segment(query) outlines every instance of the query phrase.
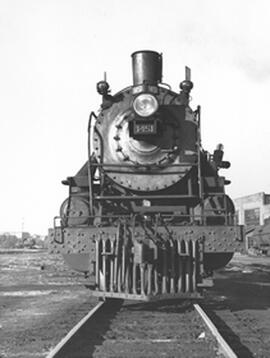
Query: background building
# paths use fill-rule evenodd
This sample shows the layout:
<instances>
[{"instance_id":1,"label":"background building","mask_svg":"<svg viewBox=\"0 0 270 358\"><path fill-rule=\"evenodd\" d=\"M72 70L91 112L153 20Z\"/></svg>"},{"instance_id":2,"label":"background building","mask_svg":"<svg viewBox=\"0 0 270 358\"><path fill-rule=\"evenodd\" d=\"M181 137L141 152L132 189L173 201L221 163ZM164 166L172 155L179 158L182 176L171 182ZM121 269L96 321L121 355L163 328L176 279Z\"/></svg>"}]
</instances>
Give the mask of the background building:
<instances>
[{"instance_id":1,"label":"background building","mask_svg":"<svg viewBox=\"0 0 270 358\"><path fill-rule=\"evenodd\" d=\"M270 194L266 194L263 192L254 194L238 198L234 200L236 215L237 223L249 227L261 225L264 225L270 217Z\"/></svg>"},{"instance_id":2,"label":"background building","mask_svg":"<svg viewBox=\"0 0 270 358\"><path fill-rule=\"evenodd\" d=\"M234 200L235 207L236 211L236 219L238 224L245 225L246 231L245 239L246 249L249 254L262 255L270 255L270 194L266 194L262 192L238 198Z\"/></svg>"}]
</instances>

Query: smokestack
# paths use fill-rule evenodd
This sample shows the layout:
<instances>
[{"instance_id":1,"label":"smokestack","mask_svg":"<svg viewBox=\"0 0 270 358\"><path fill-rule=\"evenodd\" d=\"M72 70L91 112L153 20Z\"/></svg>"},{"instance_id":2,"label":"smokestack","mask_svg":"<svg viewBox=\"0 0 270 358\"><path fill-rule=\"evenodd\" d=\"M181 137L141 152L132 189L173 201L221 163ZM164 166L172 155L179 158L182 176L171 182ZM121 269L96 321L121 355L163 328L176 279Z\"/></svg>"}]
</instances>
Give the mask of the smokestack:
<instances>
[{"instance_id":1,"label":"smokestack","mask_svg":"<svg viewBox=\"0 0 270 358\"><path fill-rule=\"evenodd\" d=\"M131 54L132 60L133 82L134 86L143 84L156 85L161 82L162 78L162 54L152 51L138 51Z\"/></svg>"}]
</instances>

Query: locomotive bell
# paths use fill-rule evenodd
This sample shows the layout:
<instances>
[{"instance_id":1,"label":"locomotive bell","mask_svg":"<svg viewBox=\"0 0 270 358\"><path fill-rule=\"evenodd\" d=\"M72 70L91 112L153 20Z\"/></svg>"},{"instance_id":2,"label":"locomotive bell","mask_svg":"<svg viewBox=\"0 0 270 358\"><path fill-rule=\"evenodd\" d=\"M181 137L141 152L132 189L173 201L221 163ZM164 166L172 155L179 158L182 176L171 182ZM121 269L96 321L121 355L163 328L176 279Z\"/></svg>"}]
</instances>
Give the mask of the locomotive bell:
<instances>
[{"instance_id":1,"label":"locomotive bell","mask_svg":"<svg viewBox=\"0 0 270 358\"><path fill-rule=\"evenodd\" d=\"M162 54L152 51L145 50L147 51L139 51L135 52L131 55L132 59L133 83L134 87L135 86L143 84L156 85L161 82L162 78Z\"/></svg>"}]
</instances>

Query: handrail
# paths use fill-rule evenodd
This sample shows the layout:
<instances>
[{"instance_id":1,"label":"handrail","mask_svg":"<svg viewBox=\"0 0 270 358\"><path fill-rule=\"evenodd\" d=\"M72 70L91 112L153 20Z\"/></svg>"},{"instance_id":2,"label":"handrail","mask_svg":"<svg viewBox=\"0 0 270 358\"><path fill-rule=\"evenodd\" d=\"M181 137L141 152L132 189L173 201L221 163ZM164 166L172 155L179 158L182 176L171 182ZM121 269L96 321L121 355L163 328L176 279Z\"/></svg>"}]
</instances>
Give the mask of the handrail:
<instances>
[{"instance_id":1,"label":"handrail","mask_svg":"<svg viewBox=\"0 0 270 358\"><path fill-rule=\"evenodd\" d=\"M199 106L198 105L196 113L198 117L197 134L197 145L198 165L198 176L199 194L201 207L202 213L202 218L204 218L204 203L203 198L204 194L203 191L203 184L201 172L201 132L200 128L201 120L201 107Z\"/></svg>"},{"instance_id":2,"label":"handrail","mask_svg":"<svg viewBox=\"0 0 270 358\"><path fill-rule=\"evenodd\" d=\"M96 120L97 118L97 117L93 111L90 114L88 124L88 162L87 166L88 172L88 176L89 194L89 210L91 215L93 215L93 193L92 182L92 178L91 165L92 167L91 158L91 123L93 116Z\"/></svg>"},{"instance_id":3,"label":"handrail","mask_svg":"<svg viewBox=\"0 0 270 358\"><path fill-rule=\"evenodd\" d=\"M204 215L204 217L199 214L194 215L186 214L173 214L161 213L163 214L157 213L145 213L147 214L142 213L138 214L138 213L132 214L104 215L100 215L84 216L79 218L91 219L95 219L97 218L106 220L107 219L129 219L135 223L137 218L141 218L145 216L155 218L159 218L158 221L162 220L167 219L188 218L193 218L197 221L196 224L192 223L183 222L175 223L175 225L183 227L188 226L209 226L209 227L218 225L219 226L231 226L235 227L240 225L236 225L233 223L228 223L220 225L218 224L215 225L211 224L207 224L203 223L205 218L206 220L210 215ZM54 217L54 228L58 230L58 228L63 230L69 226L63 224L61 217ZM69 227L75 229L80 227L83 228L89 227L89 224L80 224L82 225L77 225L73 227L71 226ZM221 214L213 216L216 218L226 218L227 214ZM90 226L101 227L101 220L98 224L94 224ZM103 222L102 226L106 226L106 222ZM59 225L56 224L56 220L59 220ZM64 239L61 237L62 241ZM57 241L59 243L63 243L58 241ZM109 224L112 225L112 223Z\"/></svg>"},{"instance_id":4,"label":"handrail","mask_svg":"<svg viewBox=\"0 0 270 358\"><path fill-rule=\"evenodd\" d=\"M119 164L115 163L92 163L92 166L101 167L114 167L135 168L141 167L145 168L150 167L154 167L158 169L172 167L180 167L193 166L197 166L197 163L182 162L184 163L175 164L161 165L163 164L157 165L147 164L143 164L137 163L132 165L128 164L120 163Z\"/></svg>"},{"instance_id":5,"label":"handrail","mask_svg":"<svg viewBox=\"0 0 270 358\"><path fill-rule=\"evenodd\" d=\"M191 199L189 198L195 199L199 197L195 195L192 196L186 195L165 195L167 196L161 195L141 195L143 196L135 195L128 195L130 196L122 195L101 195L99 196L95 196L95 200L135 200L154 199L165 199L163 200L170 199Z\"/></svg>"}]
</instances>

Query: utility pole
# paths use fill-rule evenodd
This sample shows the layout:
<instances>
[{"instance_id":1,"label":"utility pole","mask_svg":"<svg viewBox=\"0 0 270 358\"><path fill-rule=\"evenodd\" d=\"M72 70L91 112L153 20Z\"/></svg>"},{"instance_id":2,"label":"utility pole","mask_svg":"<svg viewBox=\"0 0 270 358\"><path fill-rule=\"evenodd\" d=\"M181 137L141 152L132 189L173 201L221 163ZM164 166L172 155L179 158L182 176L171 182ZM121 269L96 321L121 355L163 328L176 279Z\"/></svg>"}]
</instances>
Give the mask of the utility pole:
<instances>
[{"instance_id":1,"label":"utility pole","mask_svg":"<svg viewBox=\"0 0 270 358\"><path fill-rule=\"evenodd\" d=\"M22 217L21 228L21 234L22 244L24 240L22 239L24 239L23 235L24 231L24 217Z\"/></svg>"}]
</instances>

